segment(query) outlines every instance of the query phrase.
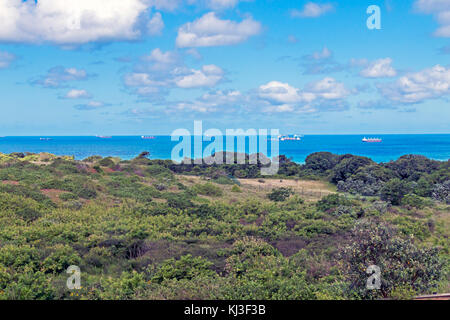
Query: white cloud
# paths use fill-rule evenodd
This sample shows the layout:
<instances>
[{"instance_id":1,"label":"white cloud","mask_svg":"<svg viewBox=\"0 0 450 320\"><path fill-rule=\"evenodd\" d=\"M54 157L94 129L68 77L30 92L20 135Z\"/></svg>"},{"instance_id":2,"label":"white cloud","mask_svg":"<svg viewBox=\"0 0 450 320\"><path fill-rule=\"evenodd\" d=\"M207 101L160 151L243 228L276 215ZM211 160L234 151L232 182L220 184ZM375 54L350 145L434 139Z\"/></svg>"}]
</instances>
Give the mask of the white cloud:
<instances>
[{"instance_id":1,"label":"white cloud","mask_svg":"<svg viewBox=\"0 0 450 320\"><path fill-rule=\"evenodd\" d=\"M164 52L157 48L156 48L147 56L143 57L143 60L152 64L147 68L150 70L157 70L161 71L164 70L173 69L179 62L179 58L176 53L169 51Z\"/></svg>"},{"instance_id":2,"label":"white cloud","mask_svg":"<svg viewBox=\"0 0 450 320\"><path fill-rule=\"evenodd\" d=\"M180 57L176 52L169 51L163 52L158 48L153 50L150 54L141 58L139 63L134 66L134 71L127 74L123 77L124 84L133 93L146 99L158 100L162 100L163 96L168 94L170 89L177 88L206 88L215 86L220 81L224 78L224 71L219 67L215 65L205 65L198 69L186 67Z\"/></svg>"},{"instance_id":3,"label":"white cloud","mask_svg":"<svg viewBox=\"0 0 450 320\"><path fill-rule=\"evenodd\" d=\"M346 89L343 83L336 81L334 78L328 77L325 78L307 86L306 90L320 98L328 100L334 100L343 99L347 97L350 93L350 91Z\"/></svg>"},{"instance_id":4,"label":"white cloud","mask_svg":"<svg viewBox=\"0 0 450 320\"><path fill-rule=\"evenodd\" d=\"M91 96L86 90L82 90L72 89L73 90L69 90L64 97L64 98L69 99L77 99L86 98L90 98Z\"/></svg>"},{"instance_id":5,"label":"white cloud","mask_svg":"<svg viewBox=\"0 0 450 320\"><path fill-rule=\"evenodd\" d=\"M443 97L450 94L450 69L439 65L434 66L416 73L412 73L399 78L398 80L392 83L378 85L378 89L384 97L392 101L400 103L409 104L420 103L428 99L435 99Z\"/></svg>"},{"instance_id":6,"label":"white cloud","mask_svg":"<svg viewBox=\"0 0 450 320\"><path fill-rule=\"evenodd\" d=\"M179 28L176 43L178 47L200 47L217 46L238 44L245 41L250 37L259 34L261 31L261 24L250 17L240 22L229 20L222 20L218 18L214 12L209 12L193 22L189 22Z\"/></svg>"},{"instance_id":7,"label":"white cloud","mask_svg":"<svg viewBox=\"0 0 450 320\"><path fill-rule=\"evenodd\" d=\"M0 5L0 41L34 43L48 42L63 45L80 44L98 41L131 40L139 38L142 34L139 28L142 24L142 19L148 19L148 12L152 5L157 4L146 0L107 0L38 0L37 2L30 0L26 1L18 0L1 0ZM156 25L161 25L160 17L156 14L152 19L153 23L152 28Z\"/></svg>"},{"instance_id":8,"label":"white cloud","mask_svg":"<svg viewBox=\"0 0 450 320\"><path fill-rule=\"evenodd\" d=\"M8 52L4 52L0 51L0 69L8 68L15 59L16 61L16 57L15 55Z\"/></svg>"},{"instance_id":9,"label":"white cloud","mask_svg":"<svg viewBox=\"0 0 450 320\"><path fill-rule=\"evenodd\" d=\"M41 77L37 80L33 81L32 84L40 85L47 88L55 88L63 86L66 82L75 81L86 80L89 76L86 71L82 69L72 68L66 68L58 66L50 69L46 75Z\"/></svg>"},{"instance_id":10,"label":"white cloud","mask_svg":"<svg viewBox=\"0 0 450 320\"><path fill-rule=\"evenodd\" d=\"M450 37L450 1L446 0L417 0L414 4L416 10L422 13L428 14L432 14L441 26L435 31L435 35L439 37Z\"/></svg>"},{"instance_id":11,"label":"white cloud","mask_svg":"<svg viewBox=\"0 0 450 320\"><path fill-rule=\"evenodd\" d=\"M293 104L301 102L306 98L305 100L312 100L316 97L312 96L303 97L299 89L291 86L287 83L284 83L276 81L272 81L259 87L259 97L265 100L271 101L272 103L279 104Z\"/></svg>"},{"instance_id":12,"label":"white cloud","mask_svg":"<svg viewBox=\"0 0 450 320\"><path fill-rule=\"evenodd\" d=\"M334 10L334 6L333 5L329 3L323 4L317 4L312 2L308 2L301 11L296 9L291 10L291 16L295 18L314 18L319 17L325 14Z\"/></svg>"},{"instance_id":13,"label":"white cloud","mask_svg":"<svg viewBox=\"0 0 450 320\"><path fill-rule=\"evenodd\" d=\"M151 35L161 35L164 28L164 24L161 13L157 12L156 12L150 20L148 21L147 26L147 33Z\"/></svg>"},{"instance_id":14,"label":"white cloud","mask_svg":"<svg viewBox=\"0 0 450 320\"><path fill-rule=\"evenodd\" d=\"M397 74L396 70L392 67L392 62L393 62L391 58L386 58L382 59L379 59L370 63L367 67L360 72L360 75L367 78L376 78L391 77L395 77Z\"/></svg>"},{"instance_id":15,"label":"white cloud","mask_svg":"<svg viewBox=\"0 0 450 320\"><path fill-rule=\"evenodd\" d=\"M351 94L350 90L346 89L343 83L339 82L332 78L328 77L319 81L308 84L303 91L286 83L276 81L272 81L266 84L262 85L258 88L258 95L261 100L267 103L263 109L264 112L287 112L308 113L316 112L320 110L339 110L347 107L343 100Z\"/></svg>"},{"instance_id":16,"label":"white cloud","mask_svg":"<svg viewBox=\"0 0 450 320\"><path fill-rule=\"evenodd\" d=\"M125 74L124 82L125 80L125 85L131 87L153 87L164 86L168 84L167 82L163 81L156 81L151 79L150 74L144 73L131 73L126 75Z\"/></svg>"},{"instance_id":17,"label":"white cloud","mask_svg":"<svg viewBox=\"0 0 450 320\"><path fill-rule=\"evenodd\" d=\"M224 72L221 68L214 65L206 65L200 70L191 69L189 74L178 77L174 80L176 85L181 88L211 87L217 84L223 77Z\"/></svg>"}]
</instances>

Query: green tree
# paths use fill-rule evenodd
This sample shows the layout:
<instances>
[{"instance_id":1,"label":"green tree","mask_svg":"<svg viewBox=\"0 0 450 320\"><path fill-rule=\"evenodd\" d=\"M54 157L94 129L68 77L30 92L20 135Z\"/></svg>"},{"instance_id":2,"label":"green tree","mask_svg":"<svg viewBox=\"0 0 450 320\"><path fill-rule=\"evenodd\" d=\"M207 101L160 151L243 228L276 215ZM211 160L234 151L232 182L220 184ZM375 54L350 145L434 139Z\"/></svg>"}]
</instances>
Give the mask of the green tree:
<instances>
[{"instance_id":1,"label":"green tree","mask_svg":"<svg viewBox=\"0 0 450 320\"><path fill-rule=\"evenodd\" d=\"M402 202L401 201L405 194L407 194L409 190L409 188L406 182L401 180L397 178L393 179L392 179L386 183L383 187L380 192L380 196L382 200L391 202L394 205L398 205Z\"/></svg>"},{"instance_id":2,"label":"green tree","mask_svg":"<svg viewBox=\"0 0 450 320\"><path fill-rule=\"evenodd\" d=\"M295 192L290 188L285 187L281 187L279 188L274 188L271 192L267 194L268 199L269 199L272 201L279 202L284 201L290 197Z\"/></svg>"},{"instance_id":3,"label":"green tree","mask_svg":"<svg viewBox=\"0 0 450 320\"><path fill-rule=\"evenodd\" d=\"M346 275L351 284L349 289L360 298L367 299L390 298L394 292L401 291L413 292L417 294L429 293L435 288L442 275L443 264L439 257L437 248L420 248L416 246L412 238L400 238L395 231L386 224L376 220L365 220L357 223L352 232L351 244L344 248L341 253L344 260ZM366 272L371 264L380 267L381 289L366 289L367 281L370 276Z\"/></svg>"}]
</instances>

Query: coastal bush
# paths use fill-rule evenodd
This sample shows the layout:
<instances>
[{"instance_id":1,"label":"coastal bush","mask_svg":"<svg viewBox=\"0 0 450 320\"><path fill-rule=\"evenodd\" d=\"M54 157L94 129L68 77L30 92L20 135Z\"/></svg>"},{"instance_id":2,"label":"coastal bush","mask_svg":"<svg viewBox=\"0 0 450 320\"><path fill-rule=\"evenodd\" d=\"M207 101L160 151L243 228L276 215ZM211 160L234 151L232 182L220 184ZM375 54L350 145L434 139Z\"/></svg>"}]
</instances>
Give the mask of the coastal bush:
<instances>
[{"instance_id":1,"label":"coastal bush","mask_svg":"<svg viewBox=\"0 0 450 320\"><path fill-rule=\"evenodd\" d=\"M340 157L336 155L329 152L319 152L308 155L305 161L304 169L310 170L316 174L324 176L328 171L332 169L338 164Z\"/></svg>"},{"instance_id":2,"label":"coastal bush","mask_svg":"<svg viewBox=\"0 0 450 320\"><path fill-rule=\"evenodd\" d=\"M331 209L335 208L339 206L348 206L352 204L351 200L349 200L343 196L342 196L338 194L330 194L321 198L316 204L317 209L321 210L321 211L325 212Z\"/></svg>"},{"instance_id":3,"label":"coastal bush","mask_svg":"<svg viewBox=\"0 0 450 320\"><path fill-rule=\"evenodd\" d=\"M450 180L447 180L441 184L437 184L433 187L432 194L432 198L438 201L445 202L443 203L450 204Z\"/></svg>"},{"instance_id":4,"label":"coastal bush","mask_svg":"<svg viewBox=\"0 0 450 320\"><path fill-rule=\"evenodd\" d=\"M0 193L7 193L32 199L44 205L45 207L50 208L55 207L55 204L48 197L43 194L37 189L33 187L24 186L20 185L0 184Z\"/></svg>"},{"instance_id":5,"label":"coastal bush","mask_svg":"<svg viewBox=\"0 0 450 320\"><path fill-rule=\"evenodd\" d=\"M402 238L397 236L395 230L380 221L366 220L357 223L352 232L352 240L351 244L342 249L341 253L346 262L347 276L351 284L349 289L364 299L390 298L400 286L416 293L421 292L429 292L435 288L441 277L442 263L439 257L437 248L420 248L415 245L411 238ZM366 271L370 265L375 265L382 269L380 290L367 290L366 285L368 277Z\"/></svg>"},{"instance_id":6,"label":"coastal bush","mask_svg":"<svg viewBox=\"0 0 450 320\"><path fill-rule=\"evenodd\" d=\"M408 183L397 178L391 180L384 184L384 185L380 192L380 196L382 200L387 201L393 204L394 205L398 205L400 204L402 199L410 190Z\"/></svg>"},{"instance_id":7,"label":"coastal bush","mask_svg":"<svg viewBox=\"0 0 450 320\"><path fill-rule=\"evenodd\" d=\"M280 202L284 201L294 194L294 191L291 189L293 188L279 187L281 188L276 188L272 189L272 191L267 194L268 199L272 200L270 201Z\"/></svg>"},{"instance_id":8,"label":"coastal bush","mask_svg":"<svg viewBox=\"0 0 450 320\"><path fill-rule=\"evenodd\" d=\"M0 299L375 299L402 299L434 292L446 292L448 286L449 232L446 221L449 173L450 167L447 162L434 163L411 157L402 158L401 164L388 165L371 163L346 171L346 179L336 182L338 190L354 194L332 193L319 199L312 195L305 200L295 194L280 202L270 200L261 188L287 178L298 179L307 176L325 182L349 155L318 154L309 158L308 165L299 165L285 157L280 157L280 175L261 177L259 165L177 165L168 160L143 159L122 161L111 170L93 172L99 157L91 162L55 157L43 166L41 158L34 164L24 160L34 161L35 156L25 153L0 164ZM382 265L383 292L364 290L368 276L366 263L378 262ZM70 263L79 265L82 270L83 288L72 294L64 287L67 276L64 271ZM232 174L238 171L241 176L253 176L266 182L255 189L244 182L241 186ZM85 185L95 191L97 196L88 199L78 196ZM379 194L383 187L384 199L401 194L400 206L380 199ZM229 187L217 184L223 179L235 182ZM179 177L179 173L199 178ZM243 192L238 194L230 191L238 188ZM415 175L412 169L417 167L419 174Z\"/></svg>"},{"instance_id":9,"label":"coastal bush","mask_svg":"<svg viewBox=\"0 0 450 320\"><path fill-rule=\"evenodd\" d=\"M365 157L349 155L343 155L339 163L332 169L331 176L331 182L336 184L340 181L345 181L350 177L357 172L357 170L363 167L374 164L374 162L370 159Z\"/></svg>"},{"instance_id":10,"label":"coastal bush","mask_svg":"<svg viewBox=\"0 0 450 320\"><path fill-rule=\"evenodd\" d=\"M25 198L21 196L17 196L12 194L0 193L0 214L4 215L7 214L15 216L24 220L28 222L34 221L44 214L45 207L36 201L29 198Z\"/></svg>"},{"instance_id":11,"label":"coastal bush","mask_svg":"<svg viewBox=\"0 0 450 320\"><path fill-rule=\"evenodd\" d=\"M194 278L201 276L211 276L215 275L214 271L211 268L213 264L209 261L201 257L194 257L189 254L188 255L182 256L177 260L173 258L169 259L165 261L158 267L156 271L152 276L152 281L159 283L163 282L165 280L169 280L173 279L180 280L184 279L187 280L191 280Z\"/></svg>"},{"instance_id":12,"label":"coastal bush","mask_svg":"<svg viewBox=\"0 0 450 320\"><path fill-rule=\"evenodd\" d=\"M64 200L62 201L75 200L80 198L75 194L70 192L65 192L67 193L63 193L59 195L59 199Z\"/></svg>"},{"instance_id":13,"label":"coastal bush","mask_svg":"<svg viewBox=\"0 0 450 320\"><path fill-rule=\"evenodd\" d=\"M216 197L219 197L223 195L222 189L219 187L209 182L204 184L199 184L195 185L193 189L194 189L195 192L201 195Z\"/></svg>"},{"instance_id":14,"label":"coastal bush","mask_svg":"<svg viewBox=\"0 0 450 320\"><path fill-rule=\"evenodd\" d=\"M111 157L107 157L102 159L97 162L99 166L107 167L112 168L115 166L115 163Z\"/></svg>"},{"instance_id":15,"label":"coastal bush","mask_svg":"<svg viewBox=\"0 0 450 320\"><path fill-rule=\"evenodd\" d=\"M405 206L408 206L420 209L424 208L426 203L424 199L414 194L408 194L404 196L401 201L401 204Z\"/></svg>"},{"instance_id":16,"label":"coastal bush","mask_svg":"<svg viewBox=\"0 0 450 320\"><path fill-rule=\"evenodd\" d=\"M242 193L242 191L239 187L238 185L233 185L231 189L231 192L240 193Z\"/></svg>"}]
</instances>

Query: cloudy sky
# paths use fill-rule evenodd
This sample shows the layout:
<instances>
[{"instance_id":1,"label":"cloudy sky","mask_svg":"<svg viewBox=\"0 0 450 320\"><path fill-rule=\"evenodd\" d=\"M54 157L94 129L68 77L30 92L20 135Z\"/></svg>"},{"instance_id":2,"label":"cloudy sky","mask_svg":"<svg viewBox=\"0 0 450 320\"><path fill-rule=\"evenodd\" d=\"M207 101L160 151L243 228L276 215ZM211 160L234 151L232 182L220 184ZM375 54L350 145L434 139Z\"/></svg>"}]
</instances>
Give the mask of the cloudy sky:
<instances>
[{"instance_id":1,"label":"cloudy sky","mask_svg":"<svg viewBox=\"0 0 450 320\"><path fill-rule=\"evenodd\" d=\"M204 120L204 127L224 129L229 128L278 128L284 133L325 134L416 133L450 133L450 0L342 0L338 1L236 0L0 0L0 135L86 135L101 134L116 135L169 134L176 128L192 128L194 120ZM378 5L381 10L381 30L368 30L366 23L369 5Z\"/></svg>"}]
</instances>

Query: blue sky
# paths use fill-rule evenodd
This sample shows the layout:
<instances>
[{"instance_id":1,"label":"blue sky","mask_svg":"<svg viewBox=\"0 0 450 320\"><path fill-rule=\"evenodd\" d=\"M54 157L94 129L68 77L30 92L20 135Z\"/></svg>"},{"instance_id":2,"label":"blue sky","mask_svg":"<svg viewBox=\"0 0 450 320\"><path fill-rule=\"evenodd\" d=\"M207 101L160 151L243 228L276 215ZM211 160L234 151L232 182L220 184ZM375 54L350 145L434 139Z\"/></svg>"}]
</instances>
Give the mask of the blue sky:
<instances>
[{"instance_id":1,"label":"blue sky","mask_svg":"<svg viewBox=\"0 0 450 320\"><path fill-rule=\"evenodd\" d=\"M194 120L204 120L204 128L278 128L284 133L327 134L424 133L450 133L450 0L344 0L340 1L234 0L64 0L3 0L0 4L0 84L1 100L0 135L120 135L169 134L176 128L192 128ZM368 30L366 8L377 4L381 10L381 30Z\"/></svg>"}]
</instances>

